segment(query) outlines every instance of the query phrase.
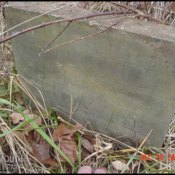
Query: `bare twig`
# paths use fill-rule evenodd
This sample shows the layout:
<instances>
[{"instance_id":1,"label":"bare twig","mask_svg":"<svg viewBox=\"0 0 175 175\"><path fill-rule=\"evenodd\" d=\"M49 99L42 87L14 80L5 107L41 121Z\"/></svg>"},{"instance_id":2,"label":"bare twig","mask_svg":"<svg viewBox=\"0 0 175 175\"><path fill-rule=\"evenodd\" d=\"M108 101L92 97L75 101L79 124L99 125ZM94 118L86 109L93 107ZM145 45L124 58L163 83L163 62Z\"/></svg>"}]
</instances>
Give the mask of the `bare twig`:
<instances>
[{"instance_id":1,"label":"bare twig","mask_svg":"<svg viewBox=\"0 0 175 175\"><path fill-rule=\"evenodd\" d=\"M82 40L94 37L100 34L105 32L112 27L118 24L119 22L118 20L117 22L102 30L100 30L100 31L93 34L81 37L80 37L76 39L71 40L58 45L54 46L49 49L45 50L44 54L45 53L46 53L58 47L64 46L68 44L69 44Z\"/></svg>"},{"instance_id":2,"label":"bare twig","mask_svg":"<svg viewBox=\"0 0 175 175\"><path fill-rule=\"evenodd\" d=\"M57 38L58 39L59 35L60 37L61 35L69 26L72 22L73 21L69 21L67 25L60 31L62 32L59 32L57 36L44 48L43 48L41 52L45 52L45 49L46 51L53 42L54 44L54 40L55 42Z\"/></svg>"},{"instance_id":3,"label":"bare twig","mask_svg":"<svg viewBox=\"0 0 175 175\"><path fill-rule=\"evenodd\" d=\"M8 4L8 1L0 1L0 7L4 6L7 2Z\"/></svg>"},{"instance_id":4,"label":"bare twig","mask_svg":"<svg viewBox=\"0 0 175 175\"><path fill-rule=\"evenodd\" d=\"M108 12L104 13L95 13L88 15L80 17L73 18L69 19L57 20L41 24L28 28L22 30L11 34L5 37L6 38L1 38L0 40L0 44L4 42L14 38L25 33L38 29L52 25L58 23L64 22L75 21L83 19L87 19L96 17L100 16L104 16L115 15L124 14L121 12Z\"/></svg>"},{"instance_id":5,"label":"bare twig","mask_svg":"<svg viewBox=\"0 0 175 175\"><path fill-rule=\"evenodd\" d=\"M34 17L24 21L16 25L11 28L10 28L7 30L1 33L0 32L0 36L5 34L10 31L24 24L36 19L43 16L55 11L59 10L68 6L70 5L66 5L64 6L62 8L62 6L50 11L48 11L45 13L43 13Z\"/></svg>"},{"instance_id":6,"label":"bare twig","mask_svg":"<svg viewBox=\"0 0 175 175\"><path fill-rule=\"evenodd\" d=\"M129 10L133 12L134 13L139 14L139 15L144 17L148 19L152 19L151 20L162 24L166 24L165 23L160 21L160 20L154 18L149 15L144 13L141 11L137 9L133 8L132 7L125 4L120 3L116 2L110 2L113 4L121 7Z\"/></svg>"}]
</instances>

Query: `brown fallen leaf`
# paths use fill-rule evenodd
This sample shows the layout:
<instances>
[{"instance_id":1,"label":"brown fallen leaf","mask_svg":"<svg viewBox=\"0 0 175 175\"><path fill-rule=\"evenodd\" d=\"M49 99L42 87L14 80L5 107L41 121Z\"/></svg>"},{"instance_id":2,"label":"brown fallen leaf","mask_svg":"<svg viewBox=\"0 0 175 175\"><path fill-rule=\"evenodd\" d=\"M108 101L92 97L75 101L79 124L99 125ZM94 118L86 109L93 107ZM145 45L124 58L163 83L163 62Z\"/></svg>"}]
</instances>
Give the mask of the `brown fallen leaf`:
<instances>
[{"instance_id":1,"label":"brown fallen leaf","mask_svg":"<svg viewBox=\"0 0 175 175\"><path fill-rule=\"evenodd\" d=\"M55 141L59 141L59 140L65 133L67 129L66 127L65 129L65 125L61 123L58 127L58 128L55 129L52 135L54 140Z\"/></svg>"},{"instance_id":2,"label":"brown fallen leaf","mask_svg":"<svg viewBox=\"0 0 175 175\"><path fill-rule=\"evenodd\" d=\"M73 128L69 128L67 127L62 123L61 123L58 128L54 130L53 135L53 140L58 143L60 148L68 157L74 164L77 159L77 145L76 140L73 134L79 130L80 128L80 126L79 125L75 125ZM63 158L60 156L61 161L65 161L64 158Z\"/></svg>"},{"instance_id":3,"label":"brown fallen leaf","mask_svg":"<svg viewBox=\"0 0 175 175\"><path fill-rule=\"evenodd\" d=\"M14 132L14 133L17 137L18 138L24 143L28 151L37 159L42 163L45 164L52 166L58 166L58 164L55 160L50 157L50 146L37 132L33 130L34 131L30 131L26 136L25 132L15 131Z\"/></svg>"},{"instance_id":4,"label":"brown fallen leaf","mask_svg":"<svg viewBox=\"0 0 175 175\"><path fill-rule=\"evenodd\" d=\"M34 119L34 121L35 121L37 125L41 125L42 123L42 122L41 118L34 114L27 114L29 118ZM26 123L25 129L26 127L26 132L28 132L32 130L33 130L33 128L29 122L27 125Z\"/></svg>"},{"instance_id":5,"label":"brown fallen leaf","mask_svg":"<svg viewBox=\"0 0 175 175\"><path fill-rule=\"evenodd\" d=\"M24 120L23 116L19 113L15 112L13 112L10 116L11 119L13 124L17 124L22 121L24 121Z\"/></svg>"},{"instance_id":6,"label":"brown fallen leaf","mask_svg":"<svg viewBox=\"0 0 175 175\"><path fill-rule=\"evenodd\" d=\"M71 129L66 127L62 122L58 127L58 128L54 130L53 135L53 137L54 141L58 141L60 137L61 138L63 136L70 135L68 136L72 137L72 135L80 129L81 129L81 126L80 125L76 125L72 128Z\"/></svg>"},{"instance_id":7,"label":"brown fallen leaf","mask_svg":"<svg viewBox=\"0 0 175 175\"><path fill-rule=\"evenodd\" d=\"M28 110L25 110L24 112L27 116L28 114L28 118L29 116L32 120L33 118L35 122L39 125L43 124L42 123L41 117L37 116L37 115L32 113Z\"/></svg>"},{"instance_id":8,"label":"brown fallen leaf","mask_svg":"<svg viewBox=\"0 0 175 175\"><path fill-rule=\"evenodd\" d=\"M69 158L74 164L77 159L77 145L75 141L75 140L72 139L72 140L67 141L63 139L63 140L60 141L60 148ZM64 161L65 161L62 157L61 156L61 160Z\"/></svg>"},{"instance_id":9,"label":"brown fallen leaf","mask_svg":"<svg viewBox=\"0 0 175 175\"><path fill-rule=\"evenodd\" d=\"M38 159L41 163L50 165L51 166L58 166L58 164L55 160L50 157L50 145L41 137L38 135L36 131L34 135L31 131L28 135L29 136L26 136L29 143L32 148L32 153L34 157ZM39 138L40 137L40 138L41 139L37 139ZM36 142L40 141L39 142L39 143Z\"/></svg>"},{"instance_id":10,"label":"brown fallen leaf","mask_svg":"<svg viewBox=\"0 0 175 175\"><path fill-rule=\"evenodd\" d=\"M84 148L91 153L93 153L94 149L93 148L92 142L91 144L90 141L83 137L81 139L81 143Z\"/></svg>"},{"instance_id":11,"label":"brown fallen leaf","mask_svg":"<svg viewBox=\"0 0 175 175\"><path fill-rule=\"evenodd\" d=\"M81 155L81 159L83 160L87 158L89 156L90 156L91 153L88 151L83 147L82 146Z\"/></svg>"},{"instance_id":12,"label":"brown fallen leaf","mask_svg":"<svg viewBox=\"0 0 175 175\"><path fill-rule=\"evenodd\" d=\"M34 143L31 145L33 149L33 153L36 158L42 163L44 164L48 164L52 166L58 166L58 163L52 159L51 159L49 151L50 151L50 145L48 143L44 142L39 144L35 143Z\"/></svg>"},{"instance_id":13,"label":"brown fallen leaf","mask_svg":"<svg viewBox=\"0 0 175 175\"><path fill-rule=\"evenodd\" d=\"M18 124L23 121L24 121L24 117L19 113L15 112L13 112L10 116L13 123L14 124ZM32 118L30 119L35 119L35 122L39 125L43 124L42 123L42 122L41 118L34 114L30 113L30 111L29 110L25 110L23 113L27 115L28 115L28 117ZM30 129L31 127L29 123L28 125L27 123L26 128Z\"/></svg>"},{"instance_id":14,"label":"brown fallen leaf","mask_svg":"<svg viewBox=\"0 0 175 175\"><path fill-rule=\"evenodd\" d=\"M24 132L16 131L14 131L14 133L17 137L18 138L24 143L29 152L32 152L32 148L28 141L27 140Z\"/></svg>"},{"instance_id":15,"label":"brown fallen leaf","mask_svg":"<svg viewBox=\"0 0 175 175\"><path fill-rule=\"evenodd\" d=\"M81 153L82 159L83 160L90 155L90 154L94 152L94 147L93 147L96 143L96 137L95 139L94 135L88 133L84 133L81 139L82 151Z\"/></svg>"},{"instance_id":16,"label":"brown fallen leaf","mask_svg":"<svg viewBox=\"0 0 175 175\"><path fill-rule=\"evenodd\" d=\"M92 134L87 133L83 135L83 138L87 139L92 145L95 145L96 143L96 139L93 134Z\"/></svg>"}]
</instances>

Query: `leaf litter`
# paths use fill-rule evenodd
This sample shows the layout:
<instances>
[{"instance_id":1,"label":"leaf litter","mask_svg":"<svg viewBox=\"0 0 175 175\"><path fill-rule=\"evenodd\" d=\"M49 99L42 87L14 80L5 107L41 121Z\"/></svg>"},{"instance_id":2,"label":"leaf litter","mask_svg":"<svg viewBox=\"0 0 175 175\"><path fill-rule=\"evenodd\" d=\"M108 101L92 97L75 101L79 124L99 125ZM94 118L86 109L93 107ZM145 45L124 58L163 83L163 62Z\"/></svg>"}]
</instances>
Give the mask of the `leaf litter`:
<instances>
[{"instance_id":1,"label":"leaf litter","mask_svg":"<svg viewBox=\"0 0 175 175\"><path fill-rule=\"evenodd\" d=\"M74 164L77 159L77 148L78 150L76 139L74 134L78 131L81 127L77 125L74 126L76 127L71 128L71 129L67 127L62 123L61 123L58 128L54 130L53 135L53 140L57 143L59 144L60 148L70 159ZM60 157L61 161L65 161L64 158Z\"/></svg>"},{"instance_id":2,"label":"leaf litter","mask_svg":"<svg viewBox=\"0 0 175 175\"><path fill-rule=\"evenodd\" d=\"M39 161L45 165L48 165L52 167L57 167L59 166L58 162L54 159L53 154L51 157L51 147L35 130L34 131L30 125L31 124L26 124L25 128L29 130L25 131L15 131L15 133L25 144L29 149L33 156ZM76 133L83 128L79 125L78 124L72 127L70 127L64 124L65 123L60 123L58 127L54 129L52 133L52 137L54 141L59 147L68 157L71 161L75 164L78 158L78 145ZM96 138L91 136L87 134L85 134L80 138L80 142L83 150L81 154L83 159L87 157L94 152L94 148L93 146L96 142ZM94 174L102 173L106 173L107 171L106 167L98 168L94 169L87 165L88 166L81 165L78 170L78 173L96 173ZM14 112L10 115L11 119L11 120L14 125L19 124L24 121L23 117L20 113ZM24 113L28 115L31 119L35 119L37 118L39 119L35 120L38 125L42 125L42 120L37 115L33 114L28 110L25 110ZM59 156L60 161L65 162L66 162L63 157Z\"/></svg>"},{"instance_id":3,"label":"leaf litter","mask_svg":"<svg viewBox=\"0 0 175 175\"><path fill-rule=\"evenodd\" d=\"M32 154L34 156L42 163L45 164L52 166L58 166L58 164L56 160L51 156L51 146L29 125L31 124L26 124L25 129L22 133L22 131L15 131L16 135L29 147ZM77 142L75 133L80 129L83 128L79 125L75 125L75 126L71 128L62 123L57 127L57 128L53 130L52 136L55 143L60 147L61 151L63 151L74 164L77 160L77 151L78 147L77 146ZM19 124L24 120L23 116L20 113L14 112L10 115L12 122L14 125ZM38 118L38 116L34 114L31 114L29 110L25 110L24 113L28 115L31 119L35 119L37 118L39 119L35 120L38 125L42 124L41 118ZM62 156L59 157L62 162L66 162ZM27 128L27 133L26 131Z\"/></svg>"},{"instance_id":4,"label":"leaf litter","mask_svg":"<svg viewBox=\"0 0 175 175\"><path fill-rule=\"evenodd\" d=\"M125 172L138 172L139 167L141 163L133 164L139 160L133 161L132 165L128 166L126 158L131 151L127 151L128 149L123 150L123 156L125 156L124 161L121 157L121 152L120 154L116 153L122 149L116 150L114 149L115 145L113 145L109 139L99 137L99 133L95 135L95 132L86 132L82 126L78 125L71 125L63 120L60 120L56 126L52 127L51 137L55 143L60 149L71 161L77 168L77 173L80 174L86 173L91 174L97 174L116 173L120 173L124 169L126 169ZM59 153L55 151L49 143L45 141L43 137L34 129L31 127L30 123L26 123L25 127L21 130L13 131L18 137L26 146L28 151L41 163L50 167L51 168L55 167L59 168L60 166L58 160L65 164L67 167L66 161ZM23 117L20 113L16 112L12 112L10 115L12 125L19 125L25 121ZM34 114L29 110L24 110L23 113L27 115L37 123L41 127L44 125L42 119L38 114ZM77 133L81 134L78 141ZM80 150L79 151L78 143L81 145ZM102 163L105 159L107 163ZM143 166L143 162L141 162L142 167ZM78 157L80 153L80 158ZM117 154L119 155L117 159ZM94 165L94 161L96 164Z\"/></svg>"}]
</instances>

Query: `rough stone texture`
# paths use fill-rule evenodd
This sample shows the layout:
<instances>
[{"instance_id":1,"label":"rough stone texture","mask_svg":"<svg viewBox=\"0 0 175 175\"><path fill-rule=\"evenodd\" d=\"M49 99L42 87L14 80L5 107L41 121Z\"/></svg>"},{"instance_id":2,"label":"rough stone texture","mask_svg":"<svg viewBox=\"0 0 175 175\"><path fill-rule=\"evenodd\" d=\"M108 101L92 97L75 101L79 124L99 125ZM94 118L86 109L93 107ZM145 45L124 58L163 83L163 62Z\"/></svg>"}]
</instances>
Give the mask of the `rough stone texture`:
<instances>
[{"instance_id":1,"label":"rough stone texture","mask_svg":"<svg viewBox=\"0 0 175 175\"><path fill-rule=\"evenodd\" d=\"M175 28L142 21L130 20L123 20L119 25L95 38L84 40L60 47L38 57L39 52L52 40L65 25L65 23L57 24L22 35L14 39L12 43L13 52L16 60L16 67L19 74L21 74L41 90L44 96L47 106L53 106L65 113L69 114L71 103L71 95L73 99L73 104L72 108L79 104L73 116L74 119L83 124L90 123L94 130L117 137L124 137L136 140L144 139L151 129L152 132L147 142L152 145L161 146L169 124L175 105ZM105 17L90 20L90 22L83 20L78 22L74 22L61 36L54 45L96 32L102 25L106 26L110 24L106 20L102 21ZM6 12L6 17L9 28L17 24L46 11L42 5L36 7L30 6L27 8L20 2L12 3L13 8L8 8ZM25 24L14 31L44 22L54 20L56 17L65 18L84 15L88 13L81 10L77 7L72 7L72 12L69 10L60 10L50 16L46 15L42 17Z\"/></svg>"}]
</instances>

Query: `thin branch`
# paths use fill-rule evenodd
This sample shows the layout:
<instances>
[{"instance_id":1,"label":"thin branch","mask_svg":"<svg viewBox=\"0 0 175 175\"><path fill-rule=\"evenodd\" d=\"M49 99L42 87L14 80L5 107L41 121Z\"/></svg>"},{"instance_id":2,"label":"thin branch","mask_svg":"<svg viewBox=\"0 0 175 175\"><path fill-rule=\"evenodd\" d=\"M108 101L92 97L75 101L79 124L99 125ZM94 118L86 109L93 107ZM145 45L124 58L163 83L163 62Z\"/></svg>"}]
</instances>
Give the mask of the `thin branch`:
<instances>
[{"instance_id":1,"label":"thin branch","mask_svg":"<svg viewBox=\"0 0 175 175\"><path fill-rule=\"evenodd\" d=\"M0 36L5 34L13 29L14 29L26 23L38 18L45 15L55 11L66 7L70 5L67 5L65 6L62 7L62 6L53 10L47 12L36 16L27 20L20 23L5 31L1 33L0 32Z\"/></svg>"},{"instance_id":2,"label":"thin branch","mask_svg":"<svg viewBox=\"0 0 175 175\"><path fill-rule=\"evenodd\" d=\"M161 21L154 18L149 15L144 13L141 11L137 9L132 8L132 7L125 4L123 4L116 2L110 2L113 4L117 6L119 6L123 8L127 9L133 12L134 13L139 14L139 15L144 17L148 19L152 19L151 20L162 24L166 24L162 22Z\"/></svg>"},{"instance_id":3,"label":"thin branch","mask_svg":"<svg viewBox=\"0 0 175 175\"><path fill-rule=\"evenodd\" d=\"M64 22L75 21L83 19L87 19L96 17L101 16L106 16L115 15L124 14L121 12L108 12L104 13L96 13L80 17L79 17L68 19L57 20L41 24L33 26L34 27L27 28L17 32L13 33L12 34L7 36L4 38L1 37L0 42L0 44L4 42L14 38L25 33L38 29L48 26L58 23Z\"/></svg>"},{"instance_id":4,"label":"thin branch","mask_svg":"<svg viewBox=\"0 0 175 175\"><path fill-rule=\"evenodd\" d=\"M42 52L46 52L44 51L47 50L51 44L55 42L58 37L67 29L72 22L73 21L69 21L67 25L60 31L62 32L59 32L57 36L44 48L43 47Z\"/></svg>"},{"instance_id":5,"label":"thin branch","mask_svg":"<svg viewBox=\"0 0 175 175\"><path fill-rule=\"evenodd\" d=\"M0 1L0 7L4 6L7 2L8 4L8 1L2 2L4 1Z\"/></svg>"},{"instance_id":6,"label":"thin branch","mask_svg":"<svg viewBox=\"0 0 175 175\"><path fill-rule=\"evenodd\" d=\"M98 35L105 32L112 27L118 24L120 21L117 21L117 22L102 30L94 34L89 35L81 37L80 37L76 39L71 40L58 45L54 46L49 49L45 50L44 54L45 53L46 53L58 47L64 46L68 44L69 44L82 40L97 36Z\"/></svg>"}]
</instances>

